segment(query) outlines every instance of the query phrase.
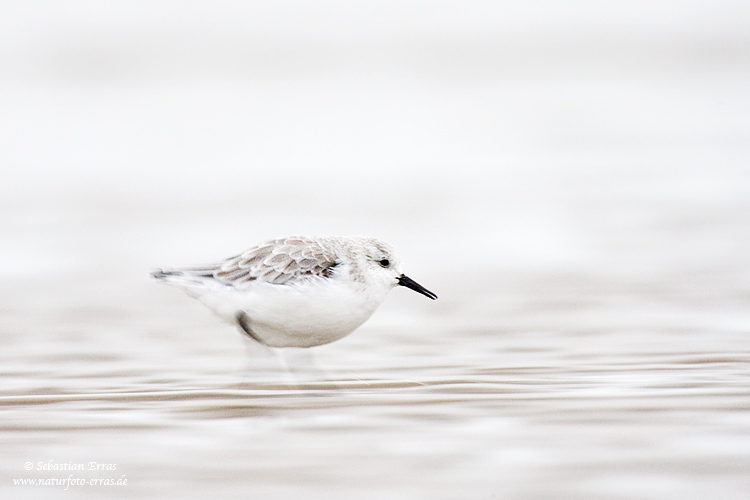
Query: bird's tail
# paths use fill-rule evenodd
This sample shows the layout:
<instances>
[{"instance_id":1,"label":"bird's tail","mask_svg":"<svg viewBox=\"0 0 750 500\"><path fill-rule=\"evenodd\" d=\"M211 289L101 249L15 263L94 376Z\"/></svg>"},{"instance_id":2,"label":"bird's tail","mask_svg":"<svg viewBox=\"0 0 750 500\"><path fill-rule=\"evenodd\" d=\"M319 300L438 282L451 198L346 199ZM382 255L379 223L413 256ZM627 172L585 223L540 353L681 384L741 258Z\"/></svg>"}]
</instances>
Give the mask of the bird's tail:
<instances>
[{"instance_id":1,"label":"bird's tail","mask_svg":"<svg viewBox=\"0 0 750 500\"><path fill-rule=\"evenodd\" d=\"M216 270L216 266L206 266L206 267L175 269L157 269L151 272L151 276L156 279L171 284L182 286L198 286L196 287L206 286L216 282L214 274Z\"/></svg>"}]
</instances>

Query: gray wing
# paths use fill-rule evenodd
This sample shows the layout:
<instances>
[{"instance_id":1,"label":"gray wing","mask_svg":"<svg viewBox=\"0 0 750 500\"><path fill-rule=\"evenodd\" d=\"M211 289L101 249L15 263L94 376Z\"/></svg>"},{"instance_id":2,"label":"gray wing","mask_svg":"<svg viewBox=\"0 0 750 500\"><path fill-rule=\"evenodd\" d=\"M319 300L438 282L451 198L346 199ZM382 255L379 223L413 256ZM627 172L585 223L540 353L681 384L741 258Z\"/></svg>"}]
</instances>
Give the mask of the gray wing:
<instances>
[{"instance_id":1,"label":"gray wing","mask_svg":"<svg viewBox=\"0 0 750 500\"><path fill-rule=\"evenodd\" d=\"M156 278L188 286L205 286L211 283L240 288L249 282L258 281L276 284L289 284L297 280L313 276L330 277L337 262L334 252L318 239L299 237L292 237L270 241L249 249L239 255L230 258L218 264L198 267L155 271L151 275Z\"/></svg>"},{"instance_id":2,"label":"gray wing","mask_svg":"<svg viewBox=\"0 0 750 500\"><path fill-rule=\"evenodd\" d=\"M335 256L331 250L325 247L317 240L299 237L292 237L271 241L249 249L237 256L226 260L212 273L214 279L230 286L238 286L255 280L276 284L287 284L302 277L309 276L329 277L337 263Z\"/></svg>"}]
</instances>

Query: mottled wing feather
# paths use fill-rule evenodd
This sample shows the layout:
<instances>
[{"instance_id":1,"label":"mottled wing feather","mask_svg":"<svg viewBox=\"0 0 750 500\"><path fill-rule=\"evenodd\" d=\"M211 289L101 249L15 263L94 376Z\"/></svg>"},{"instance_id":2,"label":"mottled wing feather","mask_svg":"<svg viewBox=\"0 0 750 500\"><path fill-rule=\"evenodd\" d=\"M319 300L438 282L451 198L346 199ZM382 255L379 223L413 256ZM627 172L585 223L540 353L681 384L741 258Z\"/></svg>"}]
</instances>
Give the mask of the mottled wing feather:
<instances>
[{"instance_id":1,"label":"mottled wing feather","mask_svg":"<svg viewBox=\"0 0 750 500\"><path fill-rule=\"evenodd\" d=\"M230 286L241 286L246 283L256 280L276 284L286 284L303 276L319 276L326 277L330 276L331 270L336 264L335 256L331 250L323 247L319 241L295 237L272 241L250 249L239 255L225 261L213 273L214 279Z\"/></svg>"}]
</instances>

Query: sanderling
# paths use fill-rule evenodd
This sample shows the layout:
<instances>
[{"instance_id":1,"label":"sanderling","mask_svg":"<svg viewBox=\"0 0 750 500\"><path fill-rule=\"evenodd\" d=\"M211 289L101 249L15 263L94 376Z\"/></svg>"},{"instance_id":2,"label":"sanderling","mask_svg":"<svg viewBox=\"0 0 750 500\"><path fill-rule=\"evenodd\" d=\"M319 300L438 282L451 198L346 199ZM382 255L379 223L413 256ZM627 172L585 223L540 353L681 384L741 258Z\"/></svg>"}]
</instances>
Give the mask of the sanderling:
<instances>
[{"instance_id":1,"label":"sanderling","mask_svg":"<svg viewBox=\"0 0 750 500\"><path fill-rule=\"evenodd\" d=\"M384 300L391 289L399 285L412 289L432 299L438 297L402 273L401 263L390 245L373 238L357 236L348 237L331 236L327 237L290 237L273 240L254 247L214 265L155 271L153 277L179 286L222 318L237 325L250 338L269 347L310 347L329 343L348 335L368 319Z\"/></svg>"}]
</instances>

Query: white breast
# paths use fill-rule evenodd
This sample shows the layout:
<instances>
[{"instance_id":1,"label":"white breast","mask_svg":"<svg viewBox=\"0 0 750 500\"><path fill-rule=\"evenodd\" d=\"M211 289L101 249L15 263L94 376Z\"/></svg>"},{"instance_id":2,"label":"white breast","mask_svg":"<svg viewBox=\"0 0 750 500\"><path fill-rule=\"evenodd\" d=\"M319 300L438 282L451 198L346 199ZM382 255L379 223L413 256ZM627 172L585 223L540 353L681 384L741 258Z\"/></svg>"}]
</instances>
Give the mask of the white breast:
<instances>
[{"instance_id":1,"label":"white breast","mask_svg":"<svg viewBox=\"0 0 750 500\"><path fill-rule=\"evenodd\" d=\"M385 298L390 288L376 289L362 287L350 281L334 279L319 279L300 285L282 285L259 282L245 291L231 290L206 290L196 295L199 300L221 317L235 324L238 312L244 312L254 335L268 345L274 347L309 347L329 343L348 335L369 318Z\"/></svg>"}]
</instances>

